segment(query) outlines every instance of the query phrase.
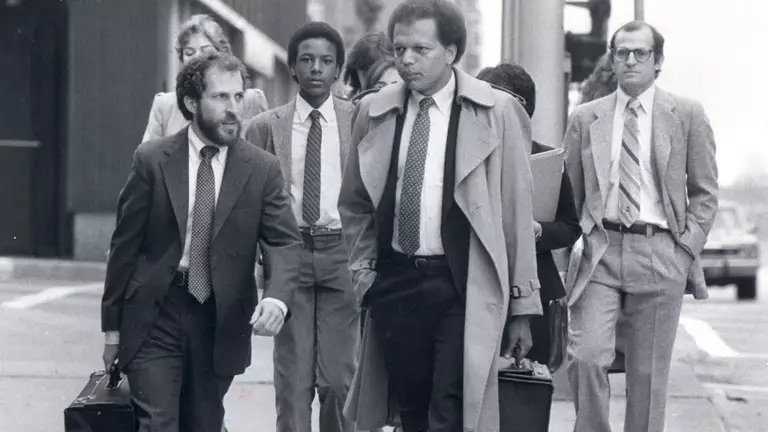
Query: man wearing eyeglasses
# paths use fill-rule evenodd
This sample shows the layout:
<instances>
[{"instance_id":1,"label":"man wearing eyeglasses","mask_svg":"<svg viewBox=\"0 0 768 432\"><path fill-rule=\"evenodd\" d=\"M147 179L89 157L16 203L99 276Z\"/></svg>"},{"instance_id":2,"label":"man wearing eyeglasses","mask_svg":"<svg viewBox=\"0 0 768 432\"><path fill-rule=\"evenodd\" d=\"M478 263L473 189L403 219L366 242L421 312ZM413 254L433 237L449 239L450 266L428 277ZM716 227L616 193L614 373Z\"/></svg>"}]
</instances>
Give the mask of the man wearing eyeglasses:
<instances>
[{"instance_id":1,"label":"man wearing eyeglasses","mask_svg":"<svg viewBox=\"0 0 768 432\"><path fill-rule=\"evenodd\" d=\"M577 414L575 432L609 432L609 386L607 371L613 360L617 318L623 313L629 325L626 347L627 402L625 432L663 432L669 370L678 321L688 276L700 272L698 259L717 210L717 172L713 132L701 105L697 102L670 94L654 85L664 60L664 38L655 28L643 22L633 21L618 29L610 41L611 55L619 86L613 94L578 107L571 115L563 145L567 150L567 167L584 236L583 258L574 267L579 270L567 287L571 312L568 369ZM706 298L706 288L699 286L694 293L696 298Z\"/></svg>"}]
</instances>

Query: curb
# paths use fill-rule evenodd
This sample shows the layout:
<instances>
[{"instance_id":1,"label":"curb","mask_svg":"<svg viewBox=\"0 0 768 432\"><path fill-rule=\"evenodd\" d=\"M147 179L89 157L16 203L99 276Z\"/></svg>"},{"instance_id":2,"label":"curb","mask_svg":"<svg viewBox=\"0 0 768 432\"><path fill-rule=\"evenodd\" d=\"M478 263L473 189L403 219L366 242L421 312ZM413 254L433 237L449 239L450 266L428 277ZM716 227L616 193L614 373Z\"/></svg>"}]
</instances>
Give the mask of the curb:
<instances>
[{"instance_id":1,"label":"curb","mask_svg":"<svg viewBox=\"0 0 768 432\"><path fill-rule=\"evenodd\" d=\"M104 281L106 273L106 263L55 259L0 257L0 280L23 279L54 279L71 281L98 282Z\"/></svg>"}]
</instances>

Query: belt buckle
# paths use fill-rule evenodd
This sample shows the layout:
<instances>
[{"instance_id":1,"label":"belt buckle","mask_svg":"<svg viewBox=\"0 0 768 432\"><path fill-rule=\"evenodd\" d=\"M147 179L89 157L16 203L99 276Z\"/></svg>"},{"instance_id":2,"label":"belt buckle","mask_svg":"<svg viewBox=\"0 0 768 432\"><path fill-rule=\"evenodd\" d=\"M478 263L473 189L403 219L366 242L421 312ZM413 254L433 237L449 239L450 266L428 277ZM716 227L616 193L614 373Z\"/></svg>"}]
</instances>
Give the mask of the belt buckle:
<instances>
[{"instance_id":1,"label":"belt buckle","mask_svg":"<svg viewBox=\"0 0 768 432\"><path fill-rule=\"evenodd\" d=\"M419 270L423 270L422 266L423 264L425 269L426 268L427 260L424 258L414 258L413 262L416 269Z\"/></svg>"},{"instance_id":2,"label":"belt buckle","mask_svg":"<svg viewBox=\"0 0 768 432\"><path fill-rule=\"evenodd\" d=\"M650 238L655 234L654 225L650 224L646 224L645 227L645 234L646 238Z\"/></svg>"}]
</instances>

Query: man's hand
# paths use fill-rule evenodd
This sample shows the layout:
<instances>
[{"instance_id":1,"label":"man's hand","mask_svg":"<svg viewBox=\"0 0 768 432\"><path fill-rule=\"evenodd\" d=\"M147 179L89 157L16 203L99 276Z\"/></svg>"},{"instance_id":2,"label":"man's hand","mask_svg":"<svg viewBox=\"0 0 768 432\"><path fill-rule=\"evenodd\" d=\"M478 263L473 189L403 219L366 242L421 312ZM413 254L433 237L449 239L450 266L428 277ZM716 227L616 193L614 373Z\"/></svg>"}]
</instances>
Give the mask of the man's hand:
<instances>
[{"instance_id":1,"label":"man's hand","mask_svg":"<svg viewBox=\"0 0 768 432\"><path fill-rule=\"evenodd\" d=\"M118 344L105 344L102 358L104 363L104 370L109 373L110 368L115 362L117 358L118 354L119 346Z\"/></svg>"},{"instance_id":2,"label":"man's hand","mask_svg":"<svg viewBox=\"0 0 768 432\"><path fill-rule=\"evenodd\" d=\"M266 302L262 301L257 306L250 322L253 327L253 334L261 336L272 337L278 334L284 323L285 316L279 306L271 302Z\"/></svg>"},{"instance_id":3,"label":"man's hand","mask_svg":"<svg viewBox=\"0 0 768 432\"><path fill-rule=\"evenodd\" d=\"M535 240L537 241L541 238L542 232L542 227L540 223L535 221L533 223Z\"/></svg>"},{"instance_id":4,"label":"man's hand","mask_svg":"<svg viewBox=\"0 0 768 432\"><path fill-rule=\"evenodd\" d=\"M521 361L527 354L533 346L528 316L517 316L508 318L505 326L501 352L502 356L508 359L514 356L515 360L515 364L519 366Z\"/></svg>"}]
</instances>

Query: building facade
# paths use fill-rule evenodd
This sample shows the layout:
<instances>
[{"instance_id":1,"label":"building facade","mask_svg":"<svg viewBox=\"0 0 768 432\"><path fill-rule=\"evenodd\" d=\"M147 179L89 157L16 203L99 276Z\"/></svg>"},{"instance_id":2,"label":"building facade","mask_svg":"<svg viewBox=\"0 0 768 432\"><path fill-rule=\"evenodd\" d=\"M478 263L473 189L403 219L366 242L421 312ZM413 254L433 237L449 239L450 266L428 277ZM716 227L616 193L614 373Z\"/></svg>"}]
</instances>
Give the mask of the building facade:
<instances>
[{"instance_id":1,"label":"building facade","mask_svg":"<svg viewBox=\"0 0 768 432\"><path fill-rule=\"evenodd\" d=\"M0 255L12 255L105 260L114 223L116 199L126 177L133 153L142 138L153 97L156 92L173 90L180 65L173 43L180 24L195 13L209 13L223 26L231 39L235 53L246 62L256 86L264 90L272 107L285 102L295 93L295 85L288 72L286 45L292 31L307 20L307 0L162 0L101 1L95 0L0 0L0 94L5 95L0 100L0 197L5 211L0 212Z\"/></svg>"}]
</instances>

